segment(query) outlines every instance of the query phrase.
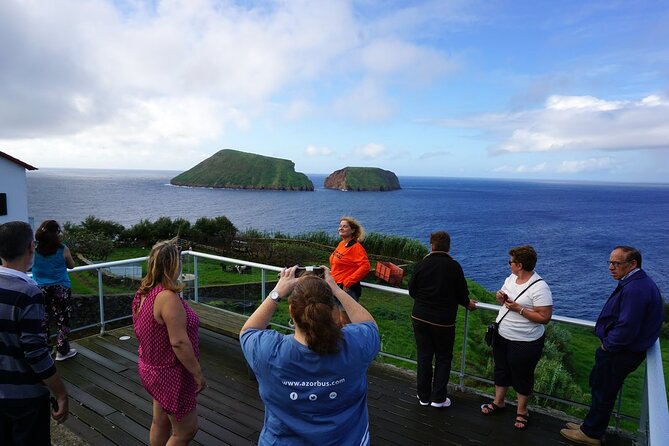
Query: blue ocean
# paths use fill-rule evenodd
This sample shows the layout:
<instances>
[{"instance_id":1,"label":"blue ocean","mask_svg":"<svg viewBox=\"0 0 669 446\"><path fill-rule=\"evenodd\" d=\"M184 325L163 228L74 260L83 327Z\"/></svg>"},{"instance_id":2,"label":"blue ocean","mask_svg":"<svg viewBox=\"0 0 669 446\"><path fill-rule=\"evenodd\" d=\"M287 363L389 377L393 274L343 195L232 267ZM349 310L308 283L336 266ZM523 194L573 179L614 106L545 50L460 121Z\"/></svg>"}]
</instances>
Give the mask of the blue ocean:
<instances>
[{"instance_id":1,"label":"blue ocean","mask_svg":"<svg viewBox=\"0 0 669 446\"><path fill-rule=\"evenodd\" d=\"M536 271L545 278L553 293L555 314L594 320L615 285L607 269L608 255L616 244L637 246L643 254L643 267L657 282L666 297L669 284L669 184L613 184L413 177L400 177L401 190L389 192L347 192L323 189L324 175L309 175L316 188L314 192L255 191L177 187L169 185L169 180L180 172L160 171L65 169L42 169L28 174L29 214L37 224L46 219L77 223L90 215L115 221L128 227L143 219L154 220L160 216L183 217L193 222L200 217L226 215L240 231L249 228L293 234L323 230L336 234L339 218L344 215L355 216L368 231L416 238L426 244L432 231L446 229L452 236L452 255L461 263L467 277L492 290L498 289L509 274L507 249L525 243L535 246L539 257Z\"/></svg>"}]
</instances>

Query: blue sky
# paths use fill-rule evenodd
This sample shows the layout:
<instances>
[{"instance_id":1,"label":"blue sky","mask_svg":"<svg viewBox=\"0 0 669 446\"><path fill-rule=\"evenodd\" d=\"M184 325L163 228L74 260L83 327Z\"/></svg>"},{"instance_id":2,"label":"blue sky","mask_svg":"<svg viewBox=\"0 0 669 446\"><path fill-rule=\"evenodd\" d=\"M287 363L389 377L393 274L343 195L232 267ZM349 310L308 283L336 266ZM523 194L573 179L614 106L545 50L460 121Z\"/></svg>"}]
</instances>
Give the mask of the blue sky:
<instances>
[{"instance_id":1,"label":"blue sky","mask_svg":"<svg viewBox=\"0 0 669 446\"><path fill-rule=\"evenodd\" d=\"M669 3L660 1L325 1L102 0L6 0L0 3L0 150L38 167L122 168L186 170L221 149L231 148L295 161L297 172L328 173L346 166L375 166L407 175L493 178L650 182L666 182L669 157Z\"/></svg>"}]
</instances>

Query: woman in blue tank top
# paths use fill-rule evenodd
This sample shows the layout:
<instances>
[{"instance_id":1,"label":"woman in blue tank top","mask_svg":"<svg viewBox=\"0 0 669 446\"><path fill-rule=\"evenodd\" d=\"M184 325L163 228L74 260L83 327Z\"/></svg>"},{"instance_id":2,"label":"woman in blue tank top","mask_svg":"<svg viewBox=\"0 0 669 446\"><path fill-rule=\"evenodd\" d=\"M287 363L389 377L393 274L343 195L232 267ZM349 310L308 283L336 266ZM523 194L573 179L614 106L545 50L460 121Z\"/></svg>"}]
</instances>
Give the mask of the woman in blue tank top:
<instances>
[{"instance_id":1,"label":"woman in blue tank top","mask_svg":"<svg viewBox=\"0 0 669 446\"><path fill-rule=\"evenodd\" d=\"M48 340L50 329L50 322L55 321L58 330L56 345L56 360L61 361L76 355L76 350L70 348L68 337L70 330L70 325L69 321L71 309L71 286L66 268L74 268L74 262L69 249L62 242L62 232L58 223L54 220L45 220L35 232L35 237L37 244L32 272L33 278L41 288L45 298L45 323Z\"/></svg>"}]
</instances>

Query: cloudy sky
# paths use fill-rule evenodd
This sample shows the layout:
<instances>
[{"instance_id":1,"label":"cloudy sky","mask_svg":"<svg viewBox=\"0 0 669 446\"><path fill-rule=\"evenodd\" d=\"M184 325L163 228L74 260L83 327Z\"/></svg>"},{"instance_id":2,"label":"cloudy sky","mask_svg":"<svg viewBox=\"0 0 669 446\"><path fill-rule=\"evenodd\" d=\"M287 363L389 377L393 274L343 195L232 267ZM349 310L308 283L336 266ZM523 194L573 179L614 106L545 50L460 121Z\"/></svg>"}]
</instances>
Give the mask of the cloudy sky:
<instances>
[{"instance_id":1,"label":"cloudy sky","mask_svg":"<svg viewBox=\"0 0 669 446\"><path fill-rule=\"evenodd\" d=\"M324 174L346 166L376 166L400 175L651 182L668 182L669 148L669 3L660 1L590 0L513 0L359 1L299 0L267 1L167 0L1 0L0 5L0 150L38 167L120 168L186 170L219 150L229 148L293 160L299 172Z\"/></svg>"}]
</instances>

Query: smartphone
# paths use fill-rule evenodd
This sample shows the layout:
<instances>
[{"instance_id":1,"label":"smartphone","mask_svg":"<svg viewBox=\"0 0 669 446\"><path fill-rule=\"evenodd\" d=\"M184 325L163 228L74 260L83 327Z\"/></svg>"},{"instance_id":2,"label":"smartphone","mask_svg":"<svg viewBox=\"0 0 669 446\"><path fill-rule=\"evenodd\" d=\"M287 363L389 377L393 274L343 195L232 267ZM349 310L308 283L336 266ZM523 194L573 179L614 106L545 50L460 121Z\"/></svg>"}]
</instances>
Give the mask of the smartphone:
<instances>
[{"instance_id":1,"label":"smartphone","mask_svg":"<svg viewBox=\"0 0 669 446\"><path fill-rule=\"evenodd\" d=\"M57 412L59 408L59 406L57 400L56 401L55 397L51 396L50 399L51 406L54 412Z\"/></svg>"},{"instance_id":2,"label":"smartphone","mask_svg":"<svg viewBox=\"0 0 669 446\"><path fill-rule=\"evenodd\" d=\"M304 275L314 275L323 279L324 275L324 271L323 267L317 266L298 266L295 272L295 277L300 277Z\"/></svg>"}]
</instances>

